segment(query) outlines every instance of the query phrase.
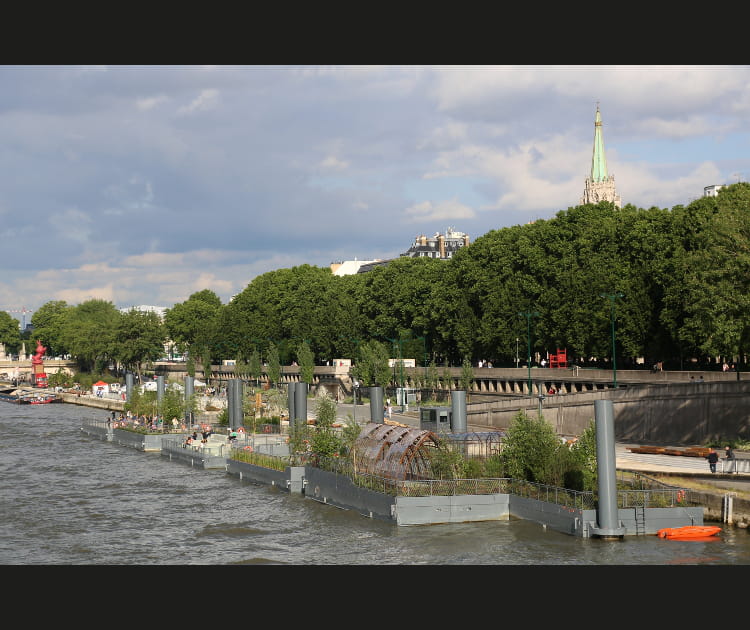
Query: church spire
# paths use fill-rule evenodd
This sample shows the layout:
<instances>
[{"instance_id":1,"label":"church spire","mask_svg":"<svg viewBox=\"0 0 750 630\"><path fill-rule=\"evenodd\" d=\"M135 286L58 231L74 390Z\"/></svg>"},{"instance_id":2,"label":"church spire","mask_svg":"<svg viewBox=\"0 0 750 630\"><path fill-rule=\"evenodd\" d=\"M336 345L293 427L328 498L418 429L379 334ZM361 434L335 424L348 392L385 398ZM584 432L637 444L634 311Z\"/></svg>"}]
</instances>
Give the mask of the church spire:
<instances>
[{"instance_id":1,"label":"church spire","mask_svg":"<svg viewBox=\"0 0 750 630\"><path fill-rule=\"evenodd\" d=\"M606 201L614 203L616 207L621 208L621 200L615 189L614 177L608 174L603 140L601 115L598 101L595 119L594 143L592 157L590 177L586 178L584 194L580 201L581 205Z\"/></svg>"},{"instance_id":2,"label":"church spire","mask_svg":"<svg viewBox=\"0 0 750 630\"><path fill-rule=\"evenodd\" d=\"M602 130L602 122L598 102L597 104L595 122L594 143L592 159L591 178L592 182L601 182L606 181L608 177Z\"/></svg>"}]
</instances>

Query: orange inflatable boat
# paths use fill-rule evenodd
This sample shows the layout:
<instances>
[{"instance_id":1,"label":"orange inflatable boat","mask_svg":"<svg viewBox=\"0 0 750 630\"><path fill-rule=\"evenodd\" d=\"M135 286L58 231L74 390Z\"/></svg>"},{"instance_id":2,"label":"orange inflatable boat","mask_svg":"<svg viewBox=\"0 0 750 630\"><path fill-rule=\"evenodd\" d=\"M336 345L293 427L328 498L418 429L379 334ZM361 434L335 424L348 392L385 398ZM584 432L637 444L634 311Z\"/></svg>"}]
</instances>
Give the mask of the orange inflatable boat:
<instances>
[{"instance_id":1,"label":"orange inflatable boat","mask_svg":"<svg viewBox=\"0 0 750 630\"><path fill-rule=\"evenodd\" d=\"M657 533L659 537L669 539L688 539L705 538L714 536L721 531L721 527L715 526L682 526L684 527L668 528L659 529Z\"/></svg>"}]
</instances>

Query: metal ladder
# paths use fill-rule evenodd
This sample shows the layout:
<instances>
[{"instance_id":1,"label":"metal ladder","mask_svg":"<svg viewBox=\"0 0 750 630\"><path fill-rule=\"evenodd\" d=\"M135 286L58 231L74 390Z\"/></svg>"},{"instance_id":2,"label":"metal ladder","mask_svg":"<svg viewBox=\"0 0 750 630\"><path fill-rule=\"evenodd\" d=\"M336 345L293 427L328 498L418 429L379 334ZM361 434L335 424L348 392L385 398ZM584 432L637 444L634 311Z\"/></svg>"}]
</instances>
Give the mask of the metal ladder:
<instances>
[{"instance_id":1,"label":"metal ladder","mask_svg":"<svg viewBox=\"0 0 750 630\"><path fill-rule=\"evenodd\" d=\"M636 529L635 534L638 535L646 535L646 526L645 505L639 505L634 507L635 525Z\"/></svg>"}]
</instances>

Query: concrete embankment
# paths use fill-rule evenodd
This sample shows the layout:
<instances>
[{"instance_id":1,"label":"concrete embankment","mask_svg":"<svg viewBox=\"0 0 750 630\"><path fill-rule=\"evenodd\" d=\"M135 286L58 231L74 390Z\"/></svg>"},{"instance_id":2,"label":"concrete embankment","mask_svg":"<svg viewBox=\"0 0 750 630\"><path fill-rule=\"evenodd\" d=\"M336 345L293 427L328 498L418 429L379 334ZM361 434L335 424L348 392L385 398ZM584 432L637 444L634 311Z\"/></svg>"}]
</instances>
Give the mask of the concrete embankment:
<instances>
[{"instance_id":1,"label":"concrete embankment","mask_svg":"<svg viewBox=\"0 0 750 630\"><path fill-rule=\"evenodd\" d=\"M61 393L63 402L73 404L110 410L119 411L124 411L125 400L111 398L99 397L92 395L68 393Z\"/></svg>"}]
</instances>

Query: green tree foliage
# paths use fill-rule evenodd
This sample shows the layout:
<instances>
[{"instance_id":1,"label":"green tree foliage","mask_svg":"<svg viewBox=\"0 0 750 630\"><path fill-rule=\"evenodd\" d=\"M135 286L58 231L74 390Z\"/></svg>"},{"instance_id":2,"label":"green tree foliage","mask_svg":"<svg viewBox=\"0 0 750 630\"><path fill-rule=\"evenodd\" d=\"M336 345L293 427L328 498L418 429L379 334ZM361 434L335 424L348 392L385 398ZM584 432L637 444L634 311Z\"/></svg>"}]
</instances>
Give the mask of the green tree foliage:
<instances>
[{"instance_id":1,"label":"green tree foliage","mask_svg":"<svg viewBox=\"0 0 750 630\"><path fill-rule=\"evenodd\" d=\"M278 349L275 343L271 342L267 352L267 371L269 382L272 387L276 386L280 382L281 374L281 367Z\"/></svg>"},{"instance_id":2,"label":"green tree foliage","mask_svg":"<svg viewBox=\"0 0 750 630\"><path fill-rule=\"evenodd\" d=\"M210 356L213 349L218 349L218 336L220 316L222 309L221 301L213 291L207 289L192 294L185 302L176 304L165 312L164 319L167 334L177 345L178 349L182 352L188 351L196 358L210 362ZM233 358L238 355L235 351L226 354L225 358Z\"/></svg>"},{"instance_id":3,"label":"green tree foliage","mask_svg":"<svg viewBox=\"0 0 750 630\"><path fill-rule=\"evenodd\" d=\"M163 355L166 338L166 332L159 316L153 312L143 312L134 308L121 315L118 319L114 329L115 334L111 357L122 363L125 368L136 372L140 382L143 364L154 361Z\"/></svg>"},{"instance_id":4,"label":"green tree foliage","mask_svg":"<svg viewBox=\"0 0 750 630\"><path fill-rule=\"evenodd\" d=\"M374 386L378 386L385 387L390 382L392 373L391 369L388 364L389 358L388 347L383 343L376 340L370 340L360 345L359 359L353 370L353 374L360 382L363 387Z\"/></svg>"},{"instance_id":5,"label":"green tree foliage","mask_svg":"<svg viewBox=\"0 0 750 630\"><path fill-rule=\"evenodd\" d=\"M256 383L256 388L259 384L260 380L262 376L262 365L260 355L257 349L253 349L249 362L249 369L250 375L254 378Z\"/></svg>"},{"instance_id":6,"label":"green tree foliage","mask_svg":"<svg viewBox=\"0 0 750 630\"><path fill-rule=\"evenodd\" d=\"M336 402L329 396L326 394L317 398L316 407L316 422L314 431L312 433L312 450L319 457L324 458L328 458L341 455L342 445L342 441L335 432L332 426L336 418Z\"/></svg>"},{"instance_id":7,"label":"green tree foliage","mask_svg":"<svg viewBox=\"0 0 750 630\"><path fill-rule=\"evenodd\" d=\"M41 341L48 349L48 354L52 356L67 354L68 350L62 342L61 338L62 332L65 327L65 321L71 309L64 300L59 301L51 301L44 304L34 312L31 322L34 327L34 336Z\"/></svg>"},{"instance_id":8,"label":"green tree foliage","mask_svg":"<svg viewBox=\"0 0 750 630\"><path fill-rule=\"evenodd\" d=\"M116 351L115 338L118 323L123 316L110 301L92 299L72 307L64 322L60 337L62 345L67 348L76 360L82 372L93 372L97 363L114 359Z\"/></svg>"},{"instance_id":9,"label":"green tree foliage","mask_svg":"<svg viewBox=\"0 0 750 630\"><path fill-rule=\"evenodd\" d=\"M184 393L177 387L172 384L167 384L164 391L158 410L164 420L165 426L172 427L171 419L176 418L181 425L184 421L186 409L186 403Z\"/></svg>"},{"instance_id":10,"label":"green tree foliage","mask_svg":"<svg viewBox=\"0 0 750 630\"><path fill-rule=\"evenodd\" d=\"M21 344L21 335L18 320L5 311L0 311L0 343L4 344L8 352L18 353Z\"/></svg>"},{"instance_id":11,"label":"green tree foliage","mask_svg":"<svg viewBox=\"0 0 750 630\"><path fill-rule=\"evenodd\" d=\"M300 376L301 380L309 385L312 385L314 374L314 356L307 341L301 341L297 348L296 354L300 370Z\"/></svg>"},{"instance_id":12,"label":"green tree foliage","mask_svg":"<svg viewBox=\"0 0 750 630\"><path fill-rule=\"evenodd\" d=\"M467 396L471 389L474 379L474 373L471 361L468 357L464 357L462 364L461 376L460 379L461 389L467 392Z\"/></svg>"},{"instance_id":13,"label":"green tree foliage","mask_svg":"<svg viewBox=\"0 0 750 630\"><path fill-rule=\"evenodd\" d=\"M566 469L560 465L561 452L564 448L567 452L567 446L563 445L548 422L541 417L532 417L521 411L516 414L511 422L503 442L502 458L505 476L548 485L563 486Z\"/></svg>"}]
</instances>

